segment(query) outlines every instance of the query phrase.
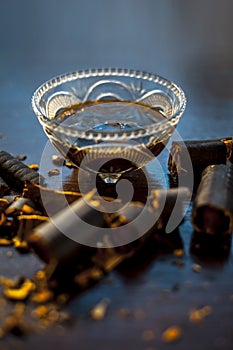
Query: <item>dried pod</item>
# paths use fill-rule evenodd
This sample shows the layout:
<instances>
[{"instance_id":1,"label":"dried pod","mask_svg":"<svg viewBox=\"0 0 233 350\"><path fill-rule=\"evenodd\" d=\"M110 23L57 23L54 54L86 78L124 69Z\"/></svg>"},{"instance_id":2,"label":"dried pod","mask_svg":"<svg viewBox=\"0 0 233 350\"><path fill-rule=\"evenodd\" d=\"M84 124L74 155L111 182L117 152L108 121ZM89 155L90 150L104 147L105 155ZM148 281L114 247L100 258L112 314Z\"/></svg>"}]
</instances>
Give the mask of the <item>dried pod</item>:
<instances>
[{"instance_id":1,"label":"dried pod","mask_svg":"<svg viewBox=\"0 0 233 350\"><path fill-rule=\"evenodd\" d=\"M81 198L70 205L53 216L50 221L42 224L37 227L28 238L28 242L39 256L46 262L50 262L63 263L71 260L77 257L78 254L84 250L86 251L87 247L77 242L83 239L88 243L88 239L93 240L93 235L97 234L98 230L98 227L103 227L105 224L102 212L94 209L87 204L85 199ZM94 193L93 191L86 195L90 198ZM65 235L68 234L72 239ZM86 223L91 223L91 225L87 225ZM91 228L89 232L87 228Z\"/></svg>"},{"instance_id":2,"label":"dried pod","mask_svg":"<svg viewBox=\"0 0 233 350\"><path fill-rule=\"evenodd\" d=\"M21 193L24 187L24 183L26 180L35 183L39 183L42 181L42 177L35 171L27 166L25 164L18 160L8 153L4 151L0 151L0 175L7 184L13 189Z\"/></svg>"},{"instance_id":3,"label":"dried pod","mask_svg":"<svg viewBox=\"0 0 233 350\"><path fill-rule=\"evenodd\" d=\"M197 256L199 260L204 260L205 262L207 258L212 258L224 261L227 259L231 250L231 235L208 234L201 232L194 231L191 238L190 247L190 251L193 255Z\"/></svg>"},{"instance_id":4,"label":"dried pod","mask_svg":"<svg viewBox=\"0 0 233 350\"><path fill-rule=\"evenodd\" d=\"M84 198L79 199L70 205L70 207L63 209L53 216L50 221L37 226L28 236L27 240L29 244L44 262L59 264L67 264L77 259L80 263L88 257L89 262L100 268L101 273L95 274L91 268L89 269L90 273L77 274L76 283L83 286L89 283L88 281L99 279L104 274L110 271L126 259L130 258L134 253L143 248L145 244L158 228L156 221L156 215L162 212L162 216L170 215L173 210L176 203L180 203L179 212L183 200L187 195L187 188L179 188L181 189L163 190L151 193L150 196L147 217L150 217L152 224L147 232L142 237L141 225L132 226L132 230L128 233L126 228L123 234L133 234L132 241L140 237L132 248L130 245L125 251L111 248L121 243L123 238L114 233L113 238L106 234L100 234L98 227L103 227L116 228L134 220L145 206L140 202L131 203L124 211L113 214L103 214L101 210L97 210L89 206ZM76 242L84 241L91 246L96 242L96 248L109 247L109 249L92 249ZM89 200L94 198L95 190L87 194ZM167 224L167 220L161 218L160 225ZM91 204L96 204L95 208L99 209L97 200L93 200ZM83 221L92 225L89 230L88 225L82 225ZM71 239L66 236L67 232L74 240ZM164 207L157 208L160 203ZM116 236L116 241L110 241ZM131 240L127 237L127 243ZM116 242L119 237L120 242ZM77 221L78 218L82 219Z\"/></svg>"},{"instance_id":5,"label":"dried pod","mask_svg":"<svg viewBox=\"0 0 233 350\"><path fill-rule=\"evenodd\" d=\"M212 165L207 167L203 173L194 204L193 208L192 219L194 229L198 232L204 232L210 234L230 234L233 229L233 200L232 202L233 194L233 164L229 163L226 165Z\"/></svg>"},{"instance_id":6,"label":"dried pod","mask_svg":"<svg viewBox=\"0 0 233 350\"><path fill-rule=\"evenodd\" d=\"M152 218L153 224L153 229L160 229L164 231L174 209L174 216L176 219L177 224L180 222L183 216L183 209L185 201L188 200L190 194L188 188L184 187L178 187L180 188L166 189L152 190L148 197L148 205L147 212L145 213L148 219ZM111 214L106 214L105 219L107 223L110 227L118 227L122 226L131 222L139 216L143 209L145 204L138 202L133 202L121 211ZM138 227L135 227L136 232Z\"/></svg>"},{"instance_id":7,"label":"dried pod","mask_svg":"<svg viewBox=\"0 0 233 350\"><path fill-rule=\"evenodd\" d=\"M7 199L1 198L0 199L0 226L1 226L5 223L6 219L6 215L5 211L9 204L9 201Z\"/></svg>"},{"instance_id":8,"label":"dried pod","mask_svg":"<svg viewBox=\"0 0 233 350\"><path fill-rule=\"evenodd\" d=\"M157 227L161 229L166 229L167 232L170 232L172 227L175 229L181 221L183 217L183 213L184 205L189 198L190 193L187 187L178 187L178 188L155 190L152 190L148 198L150 202L152 210L155 212L159 212L160 214L159 219L158 217ZM173 214L171 218L172 212Z\"/></svg>"},{"instance_id":9,"label":"dried pod","mask_svg":"<svg viewBox=\"0 0 233 350\"><path fill-rule=\"evenodd\" d=\"M99 247L109 247L113 246L118 247L117 250L124 254L123 260L131 257L130 254L132 255L138 251L143 249L144 245L146 246L151 239L156 239L156 235L160 232L160 234L166 232L174 232L183 217L183 205L186 199L188 199L189 193L188 189L185 187L180 187L180 188L164 190L152 190L148 198L148 204L146 208L144 203L136 202L130 203L127 207L120 211L112 214L105 214L104 217L107 224L110 228L114 228L113 234L103 237L104 242L99 241ZM117 261L117 256L114 256L112 261ZM126 255L130 252L129 256Z\"/></svg>"},{"instance_id":10,"label":"dried pod","mask_svg":"<svg viewBox=\"0 0 233 350\"><path fill-rule=\"evenodd\" d=\"M168 162L168 169L172 177L176 177L179 175L184 175L188 172L192 170L196 173L200 174L208 165L219 164L225 164L229 158L231 154L232 150L232 138L222 138L224 139L204 140L199 140L175 141L173 142L170 150L170 154ZM187 153L190 157L193 169L190 169L190 163L188 159Z\"/></svg>"},{"instance_id":11,"label":"dried pod","mask_svg":"<svg viewBox=\"0 0 233 350\"><path fill-rule=\"evenodd\" d=\"M1 177L0 180L0 196L3 196L9 193L10 193L10 189L8 185L6 183Z\"/></svg>"}]
</instances>

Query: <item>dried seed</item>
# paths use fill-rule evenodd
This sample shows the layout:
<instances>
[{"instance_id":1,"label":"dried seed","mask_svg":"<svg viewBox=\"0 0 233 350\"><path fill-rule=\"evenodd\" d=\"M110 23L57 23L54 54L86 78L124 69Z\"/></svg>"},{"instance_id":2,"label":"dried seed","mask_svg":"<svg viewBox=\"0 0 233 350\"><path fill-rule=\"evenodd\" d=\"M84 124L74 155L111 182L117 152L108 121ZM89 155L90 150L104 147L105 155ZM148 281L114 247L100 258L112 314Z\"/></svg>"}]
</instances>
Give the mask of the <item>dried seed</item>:
<instances>
[{"instance_id":1,"label":"dried seed","mask_svg":"<svg viewBox=\"0 0 233 350\"><path fill-rule=\"evenodd\" d=\"M40 281L45 279L46 277L45 271L43 270L39 270L38 272L37 270L37 274L36 272L34 279L35 277L35 279Z\"/></svg>"},{"instance_id":2,"label":"dried seed","mask_svg":"<svg viewBox=\"0 0 233 350\"><path fill-rule=\"evenodd\" d=\"M46 317L48 315L49 311L49 310L48 306L44 305L40 305L42 306L39 306L35 309L32 311L32 315L40 319Z\"/></svg>"},{"instance_id":3,"label":"dried seed","mask_svg":"<svg viewBox=\"0 0 233 350\"><path fill-rule=\"evenodd\" d=\"M32 301L36 303L44 303L49 301L53 299L53 294L54 296L53 292L47 289L45 290L43 290L39 292L33 294L31 298Z\"/></svg>"},{"instance_id":4,"label":"dried seed","mask_svg":"<svg viewBox=\"0 0 233 350\"><path fill-rule=\"evenodd\" d=\"M122 262L126 259L125 258L123 255L120 255L116 254L115 256L111 257L105 261L104 268L105 271L108 272L112 270Z\"/></svg>"},{"instance_id":5,"label":"dried seed","mask_svg":"<svg viewBox=\"0 0 233 350\"><path fill-rule=\"evenodd\" d=\"M201 271L202 267L198 264L193 264L192 266L192 270L195 272L199 273Z\"/></svg>"},{"instance_id":6,"label":"dried seed","mask_svg":"<svg viewBox=\"0 0 233 350\"><path fill-rule=\"evenodd\" d=\"M183 257L184 253L184 250L182 249L176 249L173 251L173 255L176 257Z\"/></svg>"},{"instance_id":7,"label":"dried seed","mask_svg":"<svg viewBox=\"0 0 233 350\"><path fill-rule=\"evenodd\" d=\"M39 165L35 163L28 165L29 168L34 170L37 171L39 170Z\"/></svg>"},{"instance_id":8,"label":"dried seed","mask_svg":"<svg viewBox=\"0 0 233 350\"><path fill-rule=\"evenodd\" d=\"M47 320L52 324L58 321L59 319L59 312L54 308L55 309L51 309L48 314L47 316Z\"/></svg>"},{"instance_id":9,"label":"dried seed","mask_svg":"<svg viewBox=\"0 0 233 350\"><path fill-rule=\"evenodd\" d=\"M3 276L0 276L0 284L1 284L6 288L15 288L19 283L19 279L10 279Z\"/></svg>"},{"instance_id":10,"label":"dried seed","mask_svg":"<svg viewBox=\"0 0 233 350\"><path fill-rule=\"evenodd\" d=\"M17 303L12 313L6 318L2 328L4 334L9 333L11 333L17 336L22 336L29 331L30 327L28 323L27 325L23 320L23 316L25 309L25 305L21 303Z\"/></svg>"},{"instance_id":11,"label":"dried seed","mask_svg":"<svg viewBox=\"0 0 233 350\"><path fill-rule=\"evenodd\" d=\"M0 246L9 246L13 245L13 241L5 238L0 238Z\"/></svg>"},{"instance_id":12,"label":"dried seed","mask_svg":"<svg viewBox=\"0 0 233 350\"><path fill-rule=\"evenodd\" d=\"M189 321L193 323L198 323L202 321L203 321L203 319L212 313L212 307L210 306L204 306L203 308L199 309L191 309L189 313Z\"/></svg>"},{"instance_id":13,"label":"dried seed","mask_svg":"<svg viewBox=\"0 0 233 350\"><path fill-rule=\"evenodd\" d=\"M23 214L33 214L37 213L35 205L30 199L26 198L17 198L14 202L9 205L5 211L6 215L9 216L13 216Z\"/></svg>"},{"instance_id":14,"label":"dried seed","mask_svg":"<svg viewBox=\"0 0 233 350\"><path fill-rule=\"evenodd\" d=\"M76 168L73 164L73 163L69 161L65 161L65 166L71 169Z\"/></svg>"},{"instance_id":15,"label":"dried seed","mask_svg":"<svg viewBox=\"0 0 233 350\"><path fill-rule=\"evenodd\" d=\"M25 300L29 295L35 288L35 284L31 281L28 279L26 279L19 288L7 288L4 290L4 294L8 299L15 300Z\"/></svg>"},{"instance_id":16,"label":"dried seed","mask_svg":"<svg viewBox=\"0 0 233 350\"><path fill-rule=\"evenodd\" d=\"M175 325L166 329L162 334L162 339L164 342L171 343L175 342L181 339L183 332L181 328L181 327Z\"/></svg>"},{"instance_id":17,"label":"dried seed","mask_svg":"<svg viewBox=\"0 0 233 350\"><path fill-rule=\"evenodd\" d=\"M52 155L52 161L55 166L63 166L65 161L64 158L61 157L57 155Z\"/></svg>"},{"instance_id":18,"label":"dried seed","mask_svg":"<svg viewBox=\"0 0 233 350\"><path fill-rule=\"evenodd\" d=\"M52 169L48 171L48 176L50 177L59 175L60 173L59 169Z\"/></svg>"},{"instance_id":19,"label":"dried seed","mask_svg":"<svg viewBox=\"0 0 233 350\"><path fill-rule=\"evenodd\" d=\"M23 161L27 159L27 156L22 154L21 155L17 155L15 158L20 161Z\"/></svg>"},{"instance_id":20,"label":"dried seed","mask_svg":"<svg viewBox=\"0 0 233 350\"><path fill-rule=\"evenodd\" d=\"M108 298L104 298L91 310L90 314L93 320L99 321L103 319L105 319L104 318L106 314L109 303L110 302Z\"/></svg>"},{"instance_id":21,"label":"dried seed","mask_svg":"<svg viewBox=\"0 0 233 350\"><path fill-rule=\"evenodd\" d=\"M94 281L97 281L103 277L103 271L95 266L94 267L87 269L86 269L78 274L74 277L74 282L80 286L81 288L85 288Z\"/></svg>"},{"instance_id":22,"label":"dried seed","mask_svg":"<svg viewBox=\"0 0 233 350\"><path fill-rule=\"evenodd\" d=\"M14 237L13 239L14 247L18 250L23 253L26 252L30 251L29 250L29 248L27 242L25 241L20 240L18 237Z\"/></svg>"}]
</instances>

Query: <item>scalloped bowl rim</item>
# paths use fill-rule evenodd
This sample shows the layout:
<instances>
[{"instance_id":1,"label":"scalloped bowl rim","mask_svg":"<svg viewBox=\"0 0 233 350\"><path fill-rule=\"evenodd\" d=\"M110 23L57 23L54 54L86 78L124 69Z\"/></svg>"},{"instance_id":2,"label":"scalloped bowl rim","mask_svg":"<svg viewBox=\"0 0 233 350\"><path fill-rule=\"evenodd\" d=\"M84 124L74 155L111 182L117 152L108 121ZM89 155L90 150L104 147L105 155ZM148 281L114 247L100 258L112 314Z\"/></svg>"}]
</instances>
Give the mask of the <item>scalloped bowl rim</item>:
<instances>
[{"instance_id":1,"label":"scalloped bowl rim","mask_svg":"<svg viewBox=\"0 0 233 350\"><path fill-rule=\"evenodd\" d=\"M66 73L56 76L42 83L35 91L31 100L33 110L42 124L48 127L55 128L58 132L71 134L72 136L85 137L88 139L99 139L103 135L112 139L119 137L125 136L129 139L131 138L129 132L125 131L89 131L83 131L83 130L65 125L49 118L44 114L42 112L39 106L39 102L47 91L64 83L80 79L84 79L89 77L118 76L148 80L167 88L171 90L178 97L180 104L179 110L174 114L163 120L147 126L142 129L140 129L139 136L145 135L150 135L154 132L162 125L167 126L172 120L176 120L176 122L170 124L176 125L185 110L187 102L185 94L181 87L176 84L175 83L155 74L146 72L142 70L138 70L122 68L95 68L91 69L81 70ZM132 137L133 139L138 133L139 129L131 129Z\"/></svg>"}]
</instances>

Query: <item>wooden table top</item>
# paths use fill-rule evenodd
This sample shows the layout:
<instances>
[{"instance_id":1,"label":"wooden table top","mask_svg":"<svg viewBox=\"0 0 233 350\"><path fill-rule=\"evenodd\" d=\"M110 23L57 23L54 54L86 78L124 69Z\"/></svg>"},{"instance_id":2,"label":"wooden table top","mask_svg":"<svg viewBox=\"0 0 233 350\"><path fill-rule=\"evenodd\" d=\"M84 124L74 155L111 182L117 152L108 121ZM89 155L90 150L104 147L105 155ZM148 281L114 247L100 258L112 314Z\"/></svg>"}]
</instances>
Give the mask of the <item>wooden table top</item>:
<instances>
[{"instance_id":1,"label":"wooden table top","mask_svg":"<svg viewBox=\"0 0 233 350\"><path fill-rule=\"evenodd\" d=\"M124 9L123 13L118 3L110 8L107 1L101 1L104 10L100 12L95 2L89 7L82 2L70 2L67 14L62 2L31 2L25 14L23 10L29 3L14 1L14 12L8 4L4 5L5 15L1 25L3 54L0 58L0 129L1 135L0 148L16 155L27 154L26 164L39 163L47 139L30 106L30 99L33 92L42 82L63 72L98 66L129 66L154 72L174 80L184 88L188 99L187 109L178 127L179 132L183 139L220 138L232 135L233 117L233 45L226 33L232 33L232 22L227 14L232 13L232 2L222 1L227 4L221 11L217 1L210 2L216 5L213 16L217 24L217 30L208 17L208 1L204 3L199 22L204 26L206 20L216 40L203 29L203 35L198 26L198 12L195 6L186 7L180 0L176 9L159 4L157 8L153 1L145 1L145 6L138 2L120 2ZM22 338L9 335L0 341L0 349L45 349L55 347L59 349L130 349L161 350L170 348L177 349L233 349L233 252L230 242L227 250L213 257L207 243L195 236L190 220L190 208L172 241L183 247L184 256L178 259L168 250L163 240L158 242L153 252L144 252L137 263L123 265L112 272L89 290L73 298L65 308L73 316L69 325L57 325L43 332L33 332ZM44 265L34 254L21 255L12 247L0 247L0 274L9 277L24 275L30 277ZM101 298L108 298L110 302L105 318L99 322L91 319L89 315L90 310ZM171 345L162 340L163 331L173 325L181 327L183 333L181 339ZM190 311L208 306L211 313L200 322L190 321ZM163 30L160 16L151 15L157 11L166 17L171 26ZM192 249L195 241L206 247L200 256ZM158 181L152 164L148 168L152 181ZM165 151L159 159L166 170L167 154ZM48 180L51 187L60 187L54 176ZM73 170L65 169L65 176L68 183ZM116 19L122 13L120 29ZM190 19L189 33L183 33ZM195 271L194 264L201 265L200 272ZM115 12L112 21L105 17ZM161 40L156 36L161 28ZM132 16L130 4L135 6ZM3 321L0 310L0 326ZM176 37L180 42L173 44ZM183 14L179 14L179 9L183 9ZM180 22L185 18L185 23Z\"/></svg>"}]
</instances>

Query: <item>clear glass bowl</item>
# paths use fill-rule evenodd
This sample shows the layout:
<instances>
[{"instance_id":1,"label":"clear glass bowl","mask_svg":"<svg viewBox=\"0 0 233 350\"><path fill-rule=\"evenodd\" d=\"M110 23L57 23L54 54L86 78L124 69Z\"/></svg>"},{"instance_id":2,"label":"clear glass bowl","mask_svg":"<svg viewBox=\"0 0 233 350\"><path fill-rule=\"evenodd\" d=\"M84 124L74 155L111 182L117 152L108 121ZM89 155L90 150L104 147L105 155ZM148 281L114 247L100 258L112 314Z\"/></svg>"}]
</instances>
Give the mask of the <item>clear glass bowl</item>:
<instances>
[{"instance_id":1,"label":"clear glass bowl","mask_svg":"<svg viewBox=\"0 0 233 350\"><path fill-rule=\"evenodd\" d=\"M63 74L44 83L36 90L32 98L32 107L49 139L58 151L75 165L85 170L97 173L107 183L115 183L123 173L142 167L159 154L172 134L186 107L186 98L181 88L172 82L159 76L141 71L129 69L107 68L109 69L92 69Z\"/></svg>"}]
</instances>

